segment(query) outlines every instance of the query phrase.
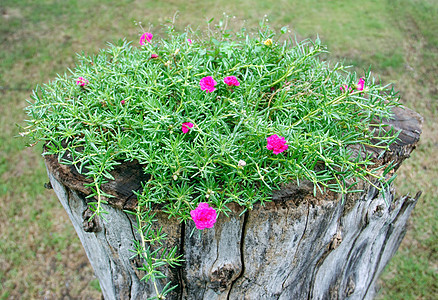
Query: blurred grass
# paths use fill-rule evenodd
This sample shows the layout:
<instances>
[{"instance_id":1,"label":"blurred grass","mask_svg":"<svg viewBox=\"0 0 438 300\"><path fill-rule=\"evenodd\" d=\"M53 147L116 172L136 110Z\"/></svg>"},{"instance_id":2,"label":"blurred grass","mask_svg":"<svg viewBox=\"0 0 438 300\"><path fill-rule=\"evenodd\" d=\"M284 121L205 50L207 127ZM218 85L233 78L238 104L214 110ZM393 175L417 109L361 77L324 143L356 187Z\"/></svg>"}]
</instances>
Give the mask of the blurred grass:
<instances>
[{"instance_id":1,"label":"blurred grass","mask_svg":"<svg viewBox=\"0 0 438 300\"><path fill-rule=\"evenodd\" d=\"M386 83L393 82L401 94L403 103L423 115L425 122L422 138L416 150L400 169L396 185L399 194L412 193L422 189L423 194L413 213L409 229L400 249L387 268L381 279L380 299L434 299L438 293L437 220L438 159L436 153L438 149L438 34L438 3L434 0L371 0L367 1L341 0L326 1L308 0L296 1L280 0L276 1L248 0L224 1L183 1L179 0L159 1L121 0L117 1L79 0L64 1L58 0L2 0L0 11L0 116L0 279L0 299L100 299L99 287L81 245L67 216L52 192L42 188L47 179L41 156L41 147L26 148L23 139L13 138L19 134L15 123L21 123L25 116L23 109L33 88L74 66L75 53L82 51L94 53L108 42L126 38L137 42L140 31L133 21L141 21L146 29L157 32L157 27L179 11L178 28L182 30L187 25L204 28L205 21L215 16L215 23L223 16L222 11L235 18L231 26L238 27L244 25L253 29L266 14L272 27L279 28L286 25L300 38L320 36L331 52L327 59L345 61L359 72L371 66L372 72Z\"/></svg>"}]
</instances>

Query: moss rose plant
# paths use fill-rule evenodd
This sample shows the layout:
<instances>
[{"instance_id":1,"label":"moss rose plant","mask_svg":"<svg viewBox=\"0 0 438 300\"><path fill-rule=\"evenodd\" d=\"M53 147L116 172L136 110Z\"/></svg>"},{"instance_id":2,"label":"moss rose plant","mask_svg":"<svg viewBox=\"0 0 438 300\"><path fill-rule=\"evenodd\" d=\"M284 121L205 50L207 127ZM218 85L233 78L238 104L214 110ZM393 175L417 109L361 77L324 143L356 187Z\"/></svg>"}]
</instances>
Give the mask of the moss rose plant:
<instances>
[{"instance_id":1,"label":"moss rose plant","mask_svg":"<svg viewBox=\"0 0 438 300\"><path fill-rule=\"evenodd\" d=\"M256 35L250 35L243 29L237 32L221 31L205 36L189 31L179 34L170 29L166 37L159 39L158 34L144 33L138 42L122 42L110 45L94 56L80 55L76 68L47 84L37 87L27 108L29 118L22 134L29 136L32 144L41 141L46 145L44 154L57 154L61 163L74 164L80 172L90 178L95 201L90 203L95 217L103 214L105 202L99 186L112 178L110 172L115 165L136 159L150 176L138 198L137 219L140 225L153 222L152 208L158 206L172 217L184 222L195 222L199 230L213 226L217 214L228 212L227 204L233 202L249 209L257 202L269 201L273 191L288 182L306 180L313 182L316 191L330 190L344 194L353 191L357 180L367 180L377 186L387 183L387 171L378 169L363 149L367 144L385 148L396 139L396 133L387 130L375 120L391 116L391 107L399 104L397 94L387 86L381 86L368 72L359 77L340 64L331 65L318 57L327 50L318 40L299 42L284 36L285 30L277 33L263 25ZM150 253L145 243L152 233L138 226L144 243L136 243L135 253L144 259L143 270L147 271L144 280L154 280L162 275L156 268L161 262L176 265L182 260L173 251ZM156 294L166 295L166 290ZM68 152L70 159L63 159Z\"/></svg>"}]
</instances>

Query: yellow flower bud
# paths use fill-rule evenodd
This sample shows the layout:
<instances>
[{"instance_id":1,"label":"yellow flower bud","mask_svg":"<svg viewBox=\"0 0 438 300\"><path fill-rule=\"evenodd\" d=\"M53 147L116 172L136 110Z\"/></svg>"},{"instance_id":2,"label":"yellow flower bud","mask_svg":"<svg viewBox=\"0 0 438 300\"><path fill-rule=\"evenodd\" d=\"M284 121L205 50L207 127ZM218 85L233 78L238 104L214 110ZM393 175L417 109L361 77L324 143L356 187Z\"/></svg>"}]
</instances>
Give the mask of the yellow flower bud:
<instances>
[{"instance_id":1,"label":"yellow flower bud","mask_svg":"<svg viewBox=\"0 0 438 300\"><path fill-rule=\"evenodd\" d=\"M272 46L273 42L272 39L268 38L270 39L265 40L264 43L266 46Z\"/></svg>"}]
</instances>

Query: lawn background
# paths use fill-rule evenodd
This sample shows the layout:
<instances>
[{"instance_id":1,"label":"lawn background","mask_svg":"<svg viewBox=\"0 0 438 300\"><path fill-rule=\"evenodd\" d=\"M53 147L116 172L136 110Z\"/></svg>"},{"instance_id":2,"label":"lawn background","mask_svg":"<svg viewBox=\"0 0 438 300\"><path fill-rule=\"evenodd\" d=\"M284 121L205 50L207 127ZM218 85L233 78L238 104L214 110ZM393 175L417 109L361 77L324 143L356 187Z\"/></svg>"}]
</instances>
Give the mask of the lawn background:
<instances>
[{"instance_id":1,"label":"lawn background","mask_svg":"<svg viewBox=\"0 0 438 300\"><path fill-rule=\"evenodd\" d=\"M52 191L44 189L43 184L48 181L41 155L41 145L26 149L24 140L16 137L19 131L16 125L26 118L23 109L33 88L74 67L75 53L83 51L93 54L110 42L125 38L137 42L142 30L134 22L142 22L143 28L160 35L160 25L173 17L178 10L177 29L181 30L187 25L204 28L207 20L214 17L213 25L226 15L230 16L230 27L238 28L244 24L249 28L255 28L260 20L268 18L268 24L277 29L287 25L299 39L320 37L331 52L327 59L334 61L344 61L360 74L371 66L374 75L386 83L394 83L404 105L422 114L425 120L422 137L418 147L400 169L396 185L398 194L414 194L419 190L424 191L413 213L407 234L401 247L381 278L379 299L435 299L438 294L437 221L438 207L438 0L370 0L366 1L344 0L321 1L313 0L290 1L282 0L191 1L75 0L2 0L0 7L0 247L0 299L100 299L99 286L69 219Z\"/></svg>"}]
</instances>

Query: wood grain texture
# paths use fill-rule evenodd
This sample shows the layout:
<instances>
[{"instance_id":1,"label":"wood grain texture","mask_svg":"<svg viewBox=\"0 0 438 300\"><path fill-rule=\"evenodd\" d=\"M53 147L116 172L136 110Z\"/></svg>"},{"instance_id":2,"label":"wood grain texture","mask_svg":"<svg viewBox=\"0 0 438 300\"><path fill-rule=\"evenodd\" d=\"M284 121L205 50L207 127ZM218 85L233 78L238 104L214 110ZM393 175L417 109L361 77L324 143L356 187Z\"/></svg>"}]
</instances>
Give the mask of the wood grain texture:
<instances>
[{"instance_id":1,"label":"wood grain texture","mask_svg":"<svg viewBox=\"0 0 438 300\"><path fill-rule=\"evenodd\" d=\"M255 205L253 210L242 213L242 208L230 204L229 218L222 214L213 228L191 234L194 226L193 222L182 224L175 220L169 220L163 212L156 215L168 236L165 246L171 247L177 244L186 261L179 269L163 269L172 282L179 285L166 299L373 299L377 278L399 246L406 231L407 220L419 197L419 193L414 197L405 196L395 200L392 186L381 193L368 184L362 183L363 192L349 196L340 202L340 195L329 193L314 196L312 183L304 181L298 186L290 184L273 194L273 200L263 205ZM50 180L54 190L70 217L100 282L105 299L145 299L155 294L151 284L139 280L144 275L135 268L142 262L132 257L133 241L137 239L134 218L123 210L136 208L136 200L131 191L141 189L140 182L147 177L136 161L117 166L112 173L116 180L105 185L102 190L114 196L105 207L109 214L105 215L106 221L96 219L89 225L86 195L90 192L82 186L86 179L78 174L73 167L60 164L55 156L46 156L46 164ZM376 148L369 148L376 162L382 164L392 162L398 167L408 157L418 141L421 133L422 117L407 109L395 108L395 119L383 121L401 131L397 142L385 154ZM165 284L164 280L158 283L160 288Z\"/></svg>"}]
</instances>

